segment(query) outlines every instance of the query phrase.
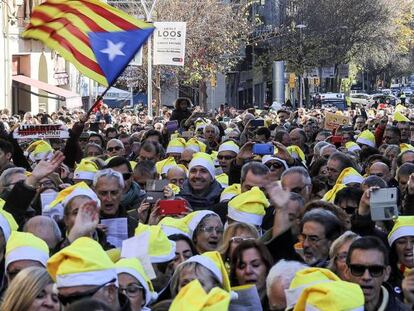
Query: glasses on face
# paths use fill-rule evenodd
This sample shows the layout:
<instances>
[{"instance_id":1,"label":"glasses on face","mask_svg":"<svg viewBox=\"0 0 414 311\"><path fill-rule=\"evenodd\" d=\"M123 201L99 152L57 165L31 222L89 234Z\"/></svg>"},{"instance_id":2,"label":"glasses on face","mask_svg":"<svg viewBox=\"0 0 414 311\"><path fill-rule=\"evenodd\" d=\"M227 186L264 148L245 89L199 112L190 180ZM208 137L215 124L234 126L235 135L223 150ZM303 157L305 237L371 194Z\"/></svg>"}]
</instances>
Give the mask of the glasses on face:
<instances>
[{"instance_id":1,"label":"glasses on face","mask_svg":"<svg viewBox=\"0 0 414 311\"><path fill-rule=\"evenodd\" d=\"M124 173L122 174L124 181L129 180L132 175L132 173Z\"/></svg>"},{"instance_id":2,"label":"glasses on face","mask_svg":"<svg viewBox=\"0 0 414 311\"><path fill-rule=\"evenodd\" d=\"M355 213L356 207L348 206L347 205L344 209L347 214L349 215L353 215Z\"/></svg>"},{"instance_id":3,"label":"glasses on face","mask_svg":"<svg viewBox=\"0 0 414 311\"><path fill-rule=\"evenodd\" d=\"M222 234L224 231L223 227L216 227L210 226L212 227L201 227L201 231L205 232L209 234L213 233L214 230L217 234Z\"/></svg>"},{"instance_id":4,"label":"glasses on face","mask_svg":"<svg viewBox=\"0 0 414 311\"><path fill-rule=\"evenodd\" d=\"M307 240L309 244L313 244L312 245L316 244L320 241L326 239L324 238L319 238L318 236L310 235L301 234L301 238L304 243Z\"/></svg>"},{"instance_id":5,"label":"glasses on face","mask_svg":"<svg viewBox=\"0 0 414 311\"><path fill-rule=\"evenodd\" d=\"M251 238L247 238L235 236L236 237L232 237L231 240L230 238L231 242L238 244L239 244L244 241L255 240L255 238L249 237Z\"/></svg>"},{"instance_id":6,"label":"glasses on face","mask_svg":"<svg viewBox=\"0 0 414 311\"><path fill-rule=\"evenodd\" d=\"M116 147L109 147L108 146L107 151L111 152L115 150L116 151L118 151L122 149L122 147L118 146L114 146Z\"/></svg>"},{"instance_id":7,"label":"glasses on face","mask_svg":"<svg viewBox=\"0 0 414 311\"><path fill-rule=\"evenodd\" d=\"M227 161L231 160L235 158L234 156L226 155L218 155L217 158L219 160L225 160Z\"/></svg>"},{"instance_id":8,"label":"glasses on face","mask_svg":"<svg viewBox=\"0 0 414 311\"><path fill-rule=\"evenodd\" d=\"M359 277L361 277L365 272L367 269L372 278L373 277L381 277L383 274L385 267L380 265L373 265L369 266L354 264L350 264L349 267L352 275Z\"/></svg>"},{"instance_id":9,"label":"glasses on face","mask_svg":"<svg viewBox=\"0 0 414 311\"><path fill-rule=\"evenodd\" d=\"M138 284L134 283L130 283L127 287L119 287L119 292L123 293L127 296L131 298L133 298L137 297L144 288Z\"/></svg>"},{"instance_id":10,"label":"glasses on face","mask_svg":"<svg viewBox=\"0 0 414 311\"><path fill-rule=\"evenodd\" d=\"M271 170L273 169L274 170L282 168L282 164L281 164L277 162L273 163L266 163L265 165Z\"/></svg>"},{"instance_id":11,"label":"glasses on face","mask_svg":"<svg viewBox=\"0 0 414 311\"><path fill-rule=\"evenodd\" d=\"M76 293L66 296L64 296L60 294L58 294L58 298L61 303L63 306L71 304L76 301L86 298L94 296L99 290L103 288L107 285L116 281L116 279L114 279L110 281L102 285L101 285L94 289L80 293Z\"/></svg>"}]
</instances>

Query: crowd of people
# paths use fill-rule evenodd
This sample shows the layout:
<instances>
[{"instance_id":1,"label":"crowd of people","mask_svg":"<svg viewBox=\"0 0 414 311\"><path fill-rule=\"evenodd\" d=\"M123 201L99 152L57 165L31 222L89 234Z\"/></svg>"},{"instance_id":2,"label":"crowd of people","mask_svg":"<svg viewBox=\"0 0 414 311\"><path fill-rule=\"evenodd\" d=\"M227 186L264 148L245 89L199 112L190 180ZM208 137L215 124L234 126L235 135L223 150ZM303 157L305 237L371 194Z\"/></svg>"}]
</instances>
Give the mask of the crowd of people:
<instances>
[{"instance_id":1,"label":"crowd of people","mask_svg":"<svg viewBox=\"0 0 414 311\"><path fill-rule=\"evenodd\" d=\"M76 310L168 310L177 311L218 310L414 310L414 133L414 111L403 105L341 111L332 108L307 110L284 107L276 111L251 108L241 111L224 104L214 112L204 112L185 98L178 98L173 109L164 107L157 116L149 117L146 110L112 109L103 104L90 115L80 109L70 111L64 108L52 113L12 115L6 110L1 113L0 134L0 309L5 311ZM16 139L13 132L24 124L61 124L68 128L69 139ZM341 124L327 122L327 114L341 116ZM379 193L392 193L374 205L374 198Z\"/></svg>"}]
</instances>

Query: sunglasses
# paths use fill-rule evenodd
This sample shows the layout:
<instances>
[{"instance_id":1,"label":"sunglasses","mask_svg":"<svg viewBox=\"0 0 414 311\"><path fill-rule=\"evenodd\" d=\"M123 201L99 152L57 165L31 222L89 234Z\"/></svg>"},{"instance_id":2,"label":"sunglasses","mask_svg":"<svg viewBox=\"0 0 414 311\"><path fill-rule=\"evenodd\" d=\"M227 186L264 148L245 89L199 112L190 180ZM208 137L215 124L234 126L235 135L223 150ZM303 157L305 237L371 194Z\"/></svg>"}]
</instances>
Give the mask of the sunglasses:
<instances>
[{"instance_id":1,"label":"sunglasses","mask_svg":"<svg viewBox=\"0 0 414 311\"><path fill-rule=\"evenodd\" d=\"M350 264L349 267L352 275L359 277L360 277L364 274L366 270L368 270L371 277L379 277L383 275L385 267L380 265L375 265L369 266L354 264Z\"/></svg>"},{"instance_id":2,"label":"sunglasses","mask_svg":"<svg viewBox=\"0 0 414 311\"><path fill-rule=\"evenodd\" d=\"M107 285L116 281L116 279L114 279L110 281L102 285L101 285L94 289L80 293L76 293L66 296L64 296L60 294L58 294L58 298L62 305L64 306L69 305L75 302L76 301L86 298L94 296L98 291Z\"/></svg>"},{"instance_id":3,"label":"sunglasses","mask_svg":"<svg viewBox=\"0 0 414 311\"><path fill-rule=\"evenodd\" d=\"M132 175L132 173L123 173L122 175L124 180L128 180Z\"/></svg>"},{"instance_id":4,"label":"sunglasses","mask_svg":"<svg viewBox=\"0 0 414 311\"><path fill-rule=\"evenodd\" d=\"M266 163L265 165L270 169L278 169L282 168L282 164L276 162L274 163Z\"/></svg>"},{"instance_id":5,"label":"sunglasses","mask_svg":"<svg viewBox=\"0 0 414 311\"><path fill-rule=\"evenodd\" d=\"M107 151L111 152L115 150L116 151L118 151L122 149L122 147L118 146L114 147L109 147L108 146Z\"/></svg>"},{"instance_id":6,"label":"sunglasses","mask_svg":"<svg viewBox=\"0 0 414 311\"><path fill-rule=\"evenodd\" d=\"M222 159L229 161L227 160L231 160L235 158L234 156L226 155L227 156L220 155L222 156L218 155L217 158L219 160L224 160Z\"/></svg>"},{"instance_id":7,"label":"sunglasses","mask_svg":"<svg viewBox=\"0 0 414 311\"><path fill-rule=\"evenodd\" d=\"M344 207L346 208L344 209L347 214L349 215L353 215L355 212L356 208L354 207L346 206L348 207Z\"/></svg>"}]
</instances>

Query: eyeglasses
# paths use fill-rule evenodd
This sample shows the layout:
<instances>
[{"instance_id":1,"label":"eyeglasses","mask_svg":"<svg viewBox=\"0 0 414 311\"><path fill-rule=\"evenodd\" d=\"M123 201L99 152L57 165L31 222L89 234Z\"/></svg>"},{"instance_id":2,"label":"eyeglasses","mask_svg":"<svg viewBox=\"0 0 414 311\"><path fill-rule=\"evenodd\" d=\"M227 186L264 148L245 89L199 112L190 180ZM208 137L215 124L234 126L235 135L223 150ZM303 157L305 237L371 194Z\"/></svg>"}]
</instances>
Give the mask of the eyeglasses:
<instances>
[{"instance_id":1,"label":"eyeglasses","mask_svg":"<svg viewBox=\"0 0 414 311\"><path fill-rule=\"evenodd\" d=\"M116 147L109 147L108 146L107 151L111 152L115 150L116 151L118 151L122 149L122 147L118 146L114 146Z\"/></svg>"},{"instance_id":2,"label":"eyeglasses","mask_svg":"<svg viewBox=\"0 0 414 311\"><path fill-rule=\"evenodd\" d=\"M124 181L129 180L132 175L132 173L124 173L122 174Z\"/></svg>"},{"instance_id":3,"label":"eyeglasses","mask_svg":"<svg viewBox=\"0 0 414 311\"><path fill-rule=\"evenodd\" d=\"M218 234L222 234L224 231L223 227L201 227L201 231L203 231L210 234L214 231Z\"/></svg>"},{"instance_id":4,"label":"eyeglasses","mask_svg":"<svg viewBox=\"0 0 414 311\"><path fill-rule=\"evenodd\" d=\"M244 241L256 240L254 239L256 238L247 238L235 236L236 237L232 237L231 240L230 238L231 242L239 244Z\"/></svg>"},{"instance_id":5,"label":"eyeglasses","mask_svg":"<svg viewBox=\"0 0 414 311\"><path fill-rule=\"evenodd\" d=\"M345 210L345 212L349 215L353 215L355 213L356 207L346 206L344 210Z\"/></svg>"},{"instance_id":6,"label":"eyeglasses","mask_svg":"<svg viewBox=\"0 0 414 311\"><path fill-rule=\"evenodd\" d=\"M301 234L301 238L303 242L308 241L308 243L313 244L315 244L322 240L323 240L327 238L319 238L318 236L314 236L310 235Z\"/></svg>"},{"instance_id":7,"label":"eyeglasses","mask_svg":"<svg viewBox=\"0 0 414 311\"><path fill-rule=\"evenodd\" d=\"M350 264L349 267L352 275L359 277L360 277L364 274L366 270L368 270L371 277L378 277L382 276L384 271L385 267L380 265L375 265L369 266L354 264Z\"/></svg>"},{"instance_id":8,"label":"eyeglasses","mask_svg":"<svg viewBox=\"0 0 414 311\"><path fill-rule=\"evenodd\" d=\"M62 305L65 306L71 304L76 301L81 300L81 299L91 297L96 294L99 290L103 288L107 285L116 281L116 279L114 279L102 285L101 285L94 289L80 293L76 293L66 296L64 296L60 294L58 294L58 298Z\"/></svg>"},{"instance_id":9,"label":"eyeglasses","mask_svg":"<svg viewBox=\"0 0 414 311\"><path fill-rule=\"evenodd\" d=\"M265 165L270 169L278 169L282 168L282 164L281 164L277 162L273 163L266 163Z\"/></svg>"},{"instance_id":10,"label":"eyeglasses","mask_svg":"<svg viewBox=\"0 0 414 311\"><path fill-rule=\"evenodd\" d=\"M235 156L225 155L226 156L220 155L218 155L217 158L219 160L231 160L235 158Z\"/></svg>"},{"instance_id":11,"label":"eyeglasses","mask_svg":"<svg viewBox=\"0 0 414 311\"><path fill-rule=\"evenodd\" d=\"M134 298L138 296L141 290L142 291L144 289L143 287L135 283L131 283L126 287L119 287L119 292L122 293L131 298Z\"/></svg>"}]
</instances>

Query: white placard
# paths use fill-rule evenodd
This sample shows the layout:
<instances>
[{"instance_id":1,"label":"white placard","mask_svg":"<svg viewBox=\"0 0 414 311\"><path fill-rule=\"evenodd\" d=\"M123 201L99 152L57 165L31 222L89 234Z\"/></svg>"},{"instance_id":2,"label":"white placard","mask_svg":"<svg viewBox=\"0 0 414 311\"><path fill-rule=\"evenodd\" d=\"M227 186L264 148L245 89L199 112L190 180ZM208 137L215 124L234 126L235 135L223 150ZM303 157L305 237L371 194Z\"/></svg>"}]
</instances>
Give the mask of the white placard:
<instances>
[{"instance_id":1,"label":"white placard","mask_svg":"<svg viewBox=\"0 0 414 311\"><path fill-rule=\"evenodd\" d=\"M41 139L56 138L65 139L69 138L69 134L68 130L65 125L55 124L43 124L39 125L29 124L23 124L14 130L13 134L13 138L18 139Z\"/></svg>"},{"instance_id":2,"label":"white placard","mask_svg":"<svg viewBox=\"0 0 414 311\"><path fill-rule=\"evenodd\" d=\"M334 78L335 76L335 67L322 67L322 78Z\"/></svg>"},{"instance_id":3,"label":"white placard","mask_svg":"<svg viewBox=\"0 0 414 311\"><path fill-rule=\"evenodd\" d=\"M155 22L154 25L156 29L154 33L154 44L153 61L154 65L163 65L184 66L185 50L186 26L186 22Z\"/></svg>"},{"instance_id":4,"label":"white placard","mask_svg":"<svg viewBox=\"0 0 414 311\"><path fill-rule=\"evenodd\" d=\"M126 216L121 218L117 218L101 219L101 224L105 225L107 227L106 230L106 234L108 242L118 248L122 246L122 242L128 238L128 229L127 220Z\"/></svg>"}]
</instances>

